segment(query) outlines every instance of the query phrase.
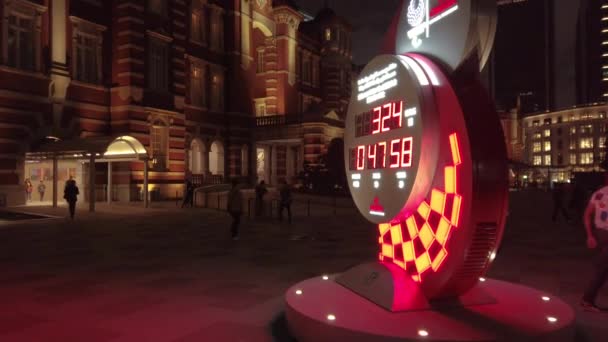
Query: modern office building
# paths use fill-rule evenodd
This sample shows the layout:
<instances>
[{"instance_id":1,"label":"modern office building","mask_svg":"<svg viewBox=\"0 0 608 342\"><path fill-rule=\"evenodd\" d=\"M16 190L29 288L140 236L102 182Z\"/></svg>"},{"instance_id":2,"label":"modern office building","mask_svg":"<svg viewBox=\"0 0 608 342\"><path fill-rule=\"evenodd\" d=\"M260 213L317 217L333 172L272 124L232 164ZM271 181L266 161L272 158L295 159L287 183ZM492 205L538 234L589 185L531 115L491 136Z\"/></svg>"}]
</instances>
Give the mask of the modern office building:
<instances>
[{"instance_id":1,"label":"modern office building","mask_svg":"<svg viewBox=\"0 0 608 342\"><path fill-rule=\"evenodd\" d=\"M315 163L333 141L343 136L343 118L348 103L353 68L351 52L351 26L327 7L313 18L303 15L291 0L130 0L112 1L90 0L0 0L0 204L16 204L25 202L24 183L28 178L36 185L45 182L49 194L69 177L75 177L86 197L119 201L141 199L148 190L160 198L172 197L181 190L184 179L188 176L201 183L219 183L235 177L251 180L264 179L271 184L295 176L305 163Z\"/></svg>"},{"instance_id":2,"label":"modern office building","mask_svg":"<svg viewBox=\"0 0 608 342\"><path fill-rule=\"evenodd\" d=\"M574 172L584 172L601 171L600 164L606 159L606 139L608 132L608 105L604 104L593 105L552 112L548 112L526 116L522 121L524 134L523 138L525 161L530 167L520 175L522 181L526 180L530 182L543 183L548 181L555 182L565 182L569 180Z\"/></svg>"},{"instance_id":3,"label":"modern office building","mask_svg":"<svg viewBox=\"0 0 608 342\"><path fill-rule=\"evenodd\" d=\"M580 10L577 30L576 63L576 73L577 99L579 104L590 103L608 100L608 1L604 0L584 0L580 2Z\"/></svg>"}]
</instances>

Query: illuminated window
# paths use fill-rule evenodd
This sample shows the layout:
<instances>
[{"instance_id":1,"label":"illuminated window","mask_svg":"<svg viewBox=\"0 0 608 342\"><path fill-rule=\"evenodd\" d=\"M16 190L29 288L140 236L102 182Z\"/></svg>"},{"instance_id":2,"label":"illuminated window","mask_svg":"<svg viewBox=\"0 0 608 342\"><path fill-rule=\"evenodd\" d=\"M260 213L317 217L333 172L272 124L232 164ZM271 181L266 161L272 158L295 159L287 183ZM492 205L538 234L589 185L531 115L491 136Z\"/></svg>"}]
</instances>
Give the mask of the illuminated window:
<instances>
[{"instance_id":1,"label":"illuminated window","mask_svg":"<svg viewBox=\"0 0 608 342\"><path fill-rule=\"evenodd\" d=\"M600 148L604 149L606 146L606 137L602 136L603 137L600 137L598 141L599 147Z\"/></svg>"},{"instance_id":2,"label":"illuminated window","mask_svg":"<svg viewBox=\"0 0 608 342\"><path fill-rule=\"evenodd\" d=\"M166 42L153 38L149 38L148 61L148 88L158 91L169 91L169 83L168 79L169 73L168 65L169 61L169 56L168 45Z\"/></svg>"},{"instance_id":3,"label":"illuminated window","mask_svg":"<svg viewBox=\"0 0 608 342\"><path fill-rule=\"evenodd\" d=\"M533 135L533 139L540 139L542 138L541 133L534 133Z\"/></svg>"},{"instance_id":4,"label":"illuminated window","mask_svg":"<svg viewBox=\"0 0 608 342\"><path fill-rule=\"evenodd\" d=\"M546 137L550 137L551 135L551 130L549 129L545 129L543 132L543 136Z\"/></svg>"},{"instance_id":5,"label":"illuminated window","mask_svg":"<svg viewBox=\"0 0 608 342\"><path fill-rule=\"evenodd\" d=\"M106 28L86 21L71 17L73 32L73 53L72 66L73 78L80 81L90 83L100 83L102 76L102 48L103 38L102 33Z\"/></svg>"},{"instance_id":6,"label":"illuminated window","mask_svg":"<svg viewBox=\"0 0 608 342\"><path fill-rule=\"evenodd\" d=\"M260 117L262 116L266 116L267 114L266 108L266 104L264 103L260 103L256 105L256 116Z\"/></svg>"},{"instance_id":7,"label":"illuminated window","mask_svg":"<svg viewBox=\"0 0 608 342\"><path fill-rule=\"evenodd\" d=\"M327 41L331 41L332 39L332 32L331 28L326 28L324 32L325 40Z\"/></svg>"},{"instance_id":8,"label":"illuminated window","mask_svg":"<svg viewBox=\"0 0 608 342\"><path fill-rule=\"evenodd\" d=\"M570 126L570 134L572 135L576 134L577 130L576 126L572 126L571 128Z\"/></svg>"},{"instance_id":9,"label":"illuminated window","mask_svg":"<svg viewBox=\"0 0 608 342\"><path fill-rule=\"evenodd\" d=\"M204 65L200 62L191 61L190 96L190 100L192 105L200 107L206 107L207 103L205 81L206 77L205 69Z\"/></svg>"},{"instance_id":10,"label":"illuminated window","mask_svg":"<svg viewBox=\"0 0 608 342\"><path fill-rule=\"evenodd\" d=\"M541 152L541 143L539 142L534 142L533 145L533 152Z\"/></svg>"},{"instance_id":11,"label":"illuminated window","mask_svg":"<svg viewBox=\"0 0 608 342\"><path fill-rule=\"evenodd\" d=\"M552 162L552 160L551 155L545 155L544 158L544 165L546 166L550 166Z\"/></svg>"},{"instance_id":12,"label":"illuminated window","mask_svg":"<svg viewBox=\"0 0 608 342\"><path fill-rule=\"evenodd\" d=\"M545 141L544 144L544 151L547 152L551 151L551 142L549 141Z\"/></svg>"},{"instance_id":13,"label":"illuminated window","mask_svg":"<svg viewBox=\"0 0 608 342\"><path fill-rule=\"evenodd\" d=\"M585 165L590 165L594 163L594 156L592 152L586 152L588 153L584 153L580 154L580 164Z\"/></svg>"},{"instance_id":14,"label":"illuminated window","mask_svg":"<svg viewBox=\"0 0 608 342\"><path fill-rule=\"evenodd\" d=\"M602 161L606 160L606 153L605 151L601 151L599 154L599 157L598 161L600 162L604 162Z\"/></svg>"},{"instance_id":15,"label":"illuminated window","mask_svg":"<svg viewBox=\"0 0 608 342\"><path fill-rule=\"evenodd\" d=\"M533 161L533 165L538 166L542 165L542 157L540 156L534 156Z\"/></svg>"},{"instance_id":16,"label":"illuminated window","mask_svg":"<svg viewBox=\"0 0 608 342\"><path fill-rule=\"evenodd\" d=\"M570 142L569 149L571 150L575 150L577 147L576 140L570 140Z\"/></svg>"},{"instance_id":17,"label":"illuminated window","mask_svg":"<svg viewBox=\"0 0 608 342\"><path fill-rule=\"evenodd\" d=\"M265 50L263 49L258 49L257 52L257 73L263 73L265 70L265 61L264 56Z\"/></svg>"},{"instance_id":18,"label":"illuminated window","mask_svg":"<svg viewBox=\"0 0 608 342\"><path fill-rule=\"evenodd\" d=\"M593 138L581 138L579 141L579 147L582 149L591 149L594 147L594 143Z\"/></svg>"},{"instance_id":19,"label":"illuminated window","mask_svg":"<svg viewBox=\"0 0 608 342\"><path fill-rule=\"evenodd\" d=\"M211 80L211 110L218 112L223 111L224 107L224 79L223 72L217 69L212 73Z\"/></svg>"},{"instance_id":20,"label":"illuminated window","mask_svg":"<svg viewBox=\"0 0 608 342\"><path fill-rule=\"evenodd\" d=\"M581 125L579 131L580 134L589 134L593 133L593 126L589 124L590 125Z\"/></svg>"},{"instance_id":21,"label":"illuminated window","mask_svg":"<svg viewBox=\"0 0 608 342\"><path fill-rule=\"evenodd\" d=\"M571 153L569 157L570 161L571 166L572 165L576 165L577 163L577 155L573 153Z\"/></svg>"},{"instance_id":22,"label":"illuminated window","mask_svg":"<svg viewBox=\"0 0 608 342\"><path fill-rule=\"evenodd\" d=\"M150 138L151 160L152 168L156 170L166 170L168 165L168 150L169 130L167 124L161 120L155 120L150 129Z\"/></svg>"},{"instance_id":23,"label":"illuminated window","mask_svg":"<svg viewBox=\"0 0 608 342\"><path fill-rule=\"evenodd\" d=\"M552 123L552 119L551 118L547 118L546 120L545 118L543 124L546 125L550 125Z\"/></svg>"},{"instance_id":24,"label":"illuminated window","mask_svg":"<svg viewBox=\"0 0 608 342\"><path fill-rule=\"evenodd\" d=\"M534 121L533 122L533 126L536 127L540 125L540 121L536 120Z\"/></svg>"},{"instance_id":25,"label":"illuminated window","mask_svg":"<svg viewBox=\"0 0 608 342\"><path fill-rule=\"evenodd\" d=\"M3 42L3 47L6 59L6 64L12 67L32 71L36 71L40 69L40 45L35 42L40 42L41 15L47 8L28 1L5 1L3 18L5 25L2 25L3 37L7 37Z\"/></svg>"}]
</instances>

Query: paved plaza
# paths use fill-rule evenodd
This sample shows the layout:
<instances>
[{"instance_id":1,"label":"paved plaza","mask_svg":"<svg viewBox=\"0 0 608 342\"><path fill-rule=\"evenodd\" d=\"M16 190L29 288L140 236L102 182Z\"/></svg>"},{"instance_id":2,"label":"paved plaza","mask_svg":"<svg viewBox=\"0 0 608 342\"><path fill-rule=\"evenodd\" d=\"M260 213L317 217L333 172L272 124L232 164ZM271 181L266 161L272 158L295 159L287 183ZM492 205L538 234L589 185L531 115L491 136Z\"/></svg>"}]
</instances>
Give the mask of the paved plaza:
<instances>
[{"instance_id":1,"label":"paved plaza","mask_svg":"<svg viewBox=\"0 0 608 342\"><path fill-rule=\"evenodd\" d=\"M74 222L65 219L67 208L27 207L13 209L47 216L30 220L0 220L0 342L157 341L183 342L206 341L289 341L282 316L284 292L293 284L310 277L343 271L359 263L373 259L377 252L375 227L365 222L348 200L338 200L338 210L333 210L333 201L311 207L311 215L307 216L306 200L296 206L294 222L291 226L271 219L247 219L243 222L241 239L233 242L229 237L229 216L223 212L209 209L178 209L174 203L154 204L153 208L145 210L137 205L98 205L98 213L88 213L84 207L80 209ZM507 231L503 246L489 276L535 287L575 305L591 271L590 252L585 249L585 235L581 226L550 222L550 195L542 192L513 193ZM578 318L577 341L604 341L608 339L608 315L581 312L576 307ZM600 303L608 307L608 288L603 291Z\"/></svg>"}]
</instances>

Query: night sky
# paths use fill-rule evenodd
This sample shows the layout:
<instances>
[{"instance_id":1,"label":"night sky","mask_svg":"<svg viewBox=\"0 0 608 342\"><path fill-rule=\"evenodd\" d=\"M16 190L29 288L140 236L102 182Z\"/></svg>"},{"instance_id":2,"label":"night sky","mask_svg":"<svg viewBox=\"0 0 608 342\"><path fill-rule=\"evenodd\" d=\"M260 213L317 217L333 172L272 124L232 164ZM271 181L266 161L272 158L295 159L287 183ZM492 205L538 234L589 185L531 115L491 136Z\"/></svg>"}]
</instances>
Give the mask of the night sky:
<instances>
[{"instance_id":1,"label":"night sky","mask_svg":"<svg viewBox=\"0 0 608 342\"><path fill-rule=\"evenodd\" d=\"M373 57L377 54L383 36L387 29L401 0L329 0L329 5L336 13L349 21L354 28L353 45L354 62L358 64L365 64ZM301 9L314 16L318 11L324 7L325 0L296 0Z\"/></svg>"}]
</instances>

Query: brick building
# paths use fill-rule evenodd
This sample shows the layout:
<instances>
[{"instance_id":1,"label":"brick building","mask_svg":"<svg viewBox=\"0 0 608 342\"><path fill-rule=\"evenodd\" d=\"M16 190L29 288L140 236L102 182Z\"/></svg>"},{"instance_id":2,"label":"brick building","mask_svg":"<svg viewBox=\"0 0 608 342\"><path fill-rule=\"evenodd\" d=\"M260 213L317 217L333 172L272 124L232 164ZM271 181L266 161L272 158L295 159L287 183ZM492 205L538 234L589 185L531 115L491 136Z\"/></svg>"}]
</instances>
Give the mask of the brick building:
<instances>
[{"instance_id":1,"label":"brick building","mask_svg":"<svg viewBox=\"0 0 608 342\"><path fill-rule=\"evenodd\" d=\"M89 187L88 195L117 201L140 199L146 188L163 199L181 193L184 177L191 177L200 183L218 183L234 177L277 183L280 179L294 177L305 163L315 163L333 140L343 137L343 119L347 108L353 74L350 25L327 7L313 17L303 14L291 0L30 0L1 0L0 9L0 200L13 204L25 202L24 181L29 178L36 185L41 181L53 188L53 174L59 184L72 175L82 187Z\"/></svg>"}]
</instances>

